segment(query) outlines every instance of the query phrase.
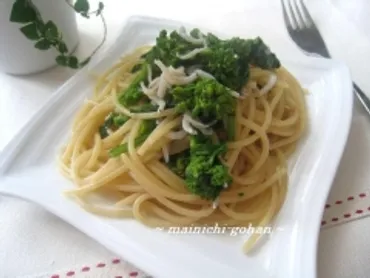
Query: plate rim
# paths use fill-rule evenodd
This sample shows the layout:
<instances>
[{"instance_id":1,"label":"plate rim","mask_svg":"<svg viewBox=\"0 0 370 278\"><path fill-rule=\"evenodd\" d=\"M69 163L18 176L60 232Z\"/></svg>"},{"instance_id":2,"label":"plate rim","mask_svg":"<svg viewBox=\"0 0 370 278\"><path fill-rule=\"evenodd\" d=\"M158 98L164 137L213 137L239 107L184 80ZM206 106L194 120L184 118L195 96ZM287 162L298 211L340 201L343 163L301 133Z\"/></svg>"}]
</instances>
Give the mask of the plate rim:
<instances>
[{"instance_id":1,"label":"plate rim","mask_svg":"<svg viewBox=\"0 0 370 278\"><path fill-rule=\"evenodd\" d=\"M59 99L63 96L60 92L65 91L76 82L82 78L88 73L89 69L97 67L103 62L109 53L115 49L116 44L114 41L111 46L90 62L89 66L82 69L70 78L60 87L51 94L45 102L28 121L24 124L24 128L18 131L13 137L5 146L0 154L0 177L5 175L7 169L11 163L17 157L21 150L20 146L23 146L27 137L31 134L38 122L42 121L43 116L48 109L57 103ZM331 164L330 172L327 183L330 184L325 187L326 193L320 195L320 201L324 204L332 187L336 172L343 154L348 137L352 118L353 104L353 99L351 77L348 67L343 63L335 60L331 60L314 57L308 59L316 60L321 63L326 63L339 68L347 75L346 89L341 90L348 92L347 101L342 102L342 107L337 109L337 111L345 111L346 115L344 124L336 126L335 130L336 134L340 134L339 139L340 151L337 143L334 152L336 157ZM175 26L179 25L194 26L193 24L162 18L135 15L128 18L123 25L121 30L116 38L116 42L126 34L132 27L141 22L148 24L154 22L158 24ZM316 260L320 226L320 221L314 221L315 225L311 228L312 232L311 243L315 246L309 263L305 264L312 267L305 267L305 271L313 273L317 271ZM323 216L324 206L320 207L316 205L315 212L311 215L319 215L315 218ZM333 153L334 144L332 144L330 149ZM304 60L296 63L299 64L304 64ZM297 268L298 273L305 273ZM307 277L316 277L314 276L304 276Z\"/></svg>"}]
</instances>

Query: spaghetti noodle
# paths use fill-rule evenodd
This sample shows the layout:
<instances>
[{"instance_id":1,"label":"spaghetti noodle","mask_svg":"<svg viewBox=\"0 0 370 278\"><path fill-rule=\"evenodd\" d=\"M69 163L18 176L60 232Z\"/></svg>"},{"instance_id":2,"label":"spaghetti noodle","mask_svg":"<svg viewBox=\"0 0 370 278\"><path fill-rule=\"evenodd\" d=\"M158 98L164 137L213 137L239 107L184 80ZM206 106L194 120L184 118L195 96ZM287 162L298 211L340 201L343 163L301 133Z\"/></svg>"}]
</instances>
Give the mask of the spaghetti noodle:
<instances>
[{"instance_id":1,"label":"spaghetti noodle","mask_svg":"<svg viewBox=\"0 0 370 278\"><path fill-rule=\"evenodd\" d=\"M59 158L60 170L78 187L66 193L75 198L83 208L91 212L107 216L134 218L148 226L156 227L218 224L232 226L268 226L279 211L285 199L288 184L287 159L294 152L297 143L305 131L307 119L305 103L301 86L293 76L281 66L275 69L265 69L252 65L248 65L249 75L239 92L229 91L235 98L234 127L234 138L226 141L227 151L219 156L222 165L227 167L231 182L225 182L217 197L211 200L195 194L188 189L186 174L182 175L168 167L172 158L190 148L189 138L196 133L211 137L214 143L222 141L222 132L216 131L216 124L202 122L177 109L161 102L164 98L157 97L165 86L164 95L169 95L173 86L184 86L186 82L192 83L201 78L214 78L212 73L199 70L196 76L186 72L183 67L174 67L157 62L157 78L151 70L147 71L147 80L141 85L141 91L148 94L149 102L159 109L154 111L136 112L121 103L120 98L122 92L126 93L139 74L133 70L138 65L142 65L144 54L151 50L152 46L146 46L137 49L123 58L104 74L97 79L93 97L84 103L75 118L72 127L72 135ZM99 130L112 112L124 118L120 126L106 129L106 136L99 135ZM150 120L155 121L155 125L148 136L138 143L143 122ZM244 250L248 251L253 247L260 235L253 234L244 245ZM203 48L180 58L186 61L192 55L201 55ZM90 197L97 195L106 197L103 205ZM200 36L193 40L193 44L201 44L206 37ZM119 154L112 155L112 149L121 147ZM161 76L166 74L170 76L163 76L167 83L163 86ZM183 28L179 34L184 35ZM107 199L111 204L107 205Z\"/></svg>"}]
</instances>

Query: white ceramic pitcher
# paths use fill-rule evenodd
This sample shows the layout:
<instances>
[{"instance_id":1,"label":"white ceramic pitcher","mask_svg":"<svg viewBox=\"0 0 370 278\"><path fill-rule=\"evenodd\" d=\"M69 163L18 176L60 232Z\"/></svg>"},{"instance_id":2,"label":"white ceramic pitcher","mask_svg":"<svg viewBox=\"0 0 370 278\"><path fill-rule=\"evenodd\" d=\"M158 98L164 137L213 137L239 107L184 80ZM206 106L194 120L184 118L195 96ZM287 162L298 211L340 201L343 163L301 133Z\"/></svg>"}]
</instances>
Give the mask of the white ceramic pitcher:
<instances>
[{"instance_id":1,"label":"white ceramic pitcher","mask_svg":"<svg viewBox=\"0 0 370 278\"><path fill-rule=\"evenodd\" d=\"M18 29L24 25L9 21L12 6L15 0L0 0L0 72L19 75L24 74L29 74L42 71L56 65L55 58L58 54L54 49L44 51L34 48L35 41L28 40ZM76 48L79 39L76 21L76 14L72 8L68 6L65 0L32 0L34 4L39 10L44 21L52 20L56 25L63 35L63 39L67 45L70 51Z\"/></svg>"}]
</instances>

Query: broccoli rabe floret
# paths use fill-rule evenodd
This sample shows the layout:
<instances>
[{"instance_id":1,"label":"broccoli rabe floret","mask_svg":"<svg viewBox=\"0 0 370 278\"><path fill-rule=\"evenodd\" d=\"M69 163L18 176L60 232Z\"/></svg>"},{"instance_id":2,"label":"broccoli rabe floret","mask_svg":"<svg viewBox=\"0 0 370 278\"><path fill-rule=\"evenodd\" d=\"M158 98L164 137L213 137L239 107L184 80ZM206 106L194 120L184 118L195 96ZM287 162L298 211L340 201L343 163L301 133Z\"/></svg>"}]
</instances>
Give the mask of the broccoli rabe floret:
<instances>
[{"instance_id":1,"label":"broccoli rabe floret","mask_svg":"<svg viewBox=\"0 0 370 278\"><path fill-rule=\"evenodd\" d=\"M150 67L152 72L152 78L159 76L161 72L159 68L155 65L154 61L159 60L167 66L175 66L173 67L183 66L187 63L191 63L191 61L183 61L176 55L179 53L185 53L194 49L195 46L185 40L175 31L168 34L166 30L162 30L156 40L156 44L147 53L143 55L144 62L133 67L132 72L138 74L130 85L119 97L119 102L124 106L128 108L133 112L130 108L144 98L148 103L149 100L143 93L141 89L140 82L147 84L148 72L148 67Z\"/></svg>"},{"instance_id":2,"label":"broccoli rabe floret","mask_svg":"<svg viewBox=\"0 0 370 278\"><path fill-rule=\"evenodd\" d=\"M189 163L190 158L190 154L189 150L187 150L180 153L176 154L170 156L170 159L167 165L172 172L173 172L182 178L185 178L185 170L187 166Z\"/></svg>"},{"instance_id":3,"label":"broccoli rabe floret","mask_svg":"<svg viewBox=\"0 0 370 278\"><path fill-rule=\"evenodd\" d=\"M190 162L187 167L185 171L185 178L187 187L190 192L201 197L205 199L214 200L219 195L223 188L223 184L218 183L214 184L212 182L212 172L210 172L214 169L210 167L212 167L204 157L200 156L195 156L190 159Z\"/></svg>"},{"instance_id":4,"label":"broccoli rabe floret","mask_svg":"<svg viewBox=\"0 0 370 278\"><path fill-rule=\"evenodd\" d=\"M169 35L166 30L162 30L156 40L156 44L148 53L144 55L145 61L149 64L153 65L156 59L161 60L165 65L177 67L181 65L184 66L184 63L189 63L178 58L178 54L183 54L188 52L192 50L197 47L183 39L176 31L172 31ZM155 71L159 69L153 68Z\"/></svg>"},{"instance_id":5,"label":"broccoli rabe floret","mask_svg":"<svg viewBox=\"0 0 370 278\"><path fill-rule=\"evenodd\" d=\"M184 86L177 86L172 89L171 93L176 110L180 113L184 113L189 112L194 118L198 118L205 122L223 119L224 116L232 114L235 112L236 99L230 93L230 89L224 86L215 80L213 79L199 79L193 83L188 84Z\"/></svg>"},{"instance_id":6,"label":"broccoli rabe floret","mask_svg":"<svg viewBox=\"0 0 370 278\"><path fill-rule=\"evenodd\" d=\"M237 91L245 84L249 75L249 65L253 65L265 69L272 69L280 67L280 63L275 54L271 52L269 48L264 43L260 37L253 39L242 39L237 37L227 40L222 40L212 34L209 34L205 37L210 50L199 55L204 61L205 70L214 75L221 83L230 88Z\"/></svg>"},{"instance_id":7,"label":"broccoli rabe floret","mask_svg":"<svg viewBox=\"0 0 370 278\"><path fill-rule=\"evenodd\" d=\"M191 137L190 152L190 159L185 171L185 180L189 191L205 199L212 200L216 199L223 189L225 184L229 184L232 180L230 175L229 175L227 167L222 164L218 157L226 152L227 149L225 144L212 144L211 140L201 135L197 135Z\"/></svg>"},{"instance_id":8,"label":"broccoli rabe floret","mask_svg":"<svg viewBox=\"0 0 370 278\"><path fill-rule=\"evenodd\" d=\"M279 68L281 64L276 56L263 41L259 36L253 39L242 39L238 37L235 37L228 40L222 40L212 34L209 34L206 36L207 42L211 49L216 49L219 47L225 47L231 49L238 58L240 63L248 64L252 64L256 66L260 67L264 69L270 69Z\"/></svg>"},{"instance_id":9,"label":"broccoli rabe floret","mask_svg":"<svg viewBox=\"0 0 370 278\"><path fill-rule=\"evenodd\" d=\"M184 62L178 58L177 54L190 51L195 47L185 40L174 31L172 31L169 36L166 30L162 30L156 40L156 43L149 52L143 55L144 62L133 67L133 72L137 73L136 77L130 85L119 97L119 102L123 105L128 108L139 103L145 97L148 103L149 101L143 93L140 86L141 82L147 83L148 71L148 67L150 67L152 71L152 77L154 78L160 75L160 70L154 63L155 60L160 60L167 66L172 66L177 67L181 65L184 66Z\"/></svg>"},{"instance_id":10,"label":"broccoli rabe floret","mask_svg":"<svg viewBox=\"0 0 370 278\"><path fill-rule=\"evenodd\" d=\"M216 45L210 46L208 51L203 52L199 54L199 59L201 62L201 68L207 72L213 75L219 82L225 86L237 91L245 84L249 75L249 70L248 63L242 62L240 58L236 53L234 49L230 48L228 44L224 42L221 42Z\"/></svg>"},{"instance_id":11,"label":"broccoli rabe floret","mask_svg":"<svg viewBox=\"0 0 370 278\"><path fill-rule=\"evenodd\" d=\"M179 176L185 179L185 183L189 192L199 196L204 199L211 200L216 199L224 187L224 184L229 184L232 180L230 175L229 175L227 167L222 164L217 156L224 154L227 149L225 144L213 144L210 139L202 135L198 135L196 136L192 136L190 142L190 150L171 156L168 166L171 170Z\"/></svg>"},{"instance_id":12,"label":"broccoli rabe floret","mask_svg":"<svg viewBox=\"0 0 370 278\"><path fill-rule=\"evenodd\" d=\"M214 144L209 136L202 135L200 134L201 135L192 136L190 142L190 154L196 156L207 156L210 163L212 163L217 159L218 155L223 154L227 151L227 148L225 144Z\"/></svg>"},{"instance_id":13,"label":"broccoli rabe floret","mask_svg":"<svg viewBox=\"0 0 370 278\"><path fill-rule=\"evenodd\" d=\"M280 62L274 53L271 52L268 46L263 43L262 39L258 37L253 42L252 50L251 63L261 68L266 69L271 69L278 68L281 66Z\"/></svg>"}]
</instances>

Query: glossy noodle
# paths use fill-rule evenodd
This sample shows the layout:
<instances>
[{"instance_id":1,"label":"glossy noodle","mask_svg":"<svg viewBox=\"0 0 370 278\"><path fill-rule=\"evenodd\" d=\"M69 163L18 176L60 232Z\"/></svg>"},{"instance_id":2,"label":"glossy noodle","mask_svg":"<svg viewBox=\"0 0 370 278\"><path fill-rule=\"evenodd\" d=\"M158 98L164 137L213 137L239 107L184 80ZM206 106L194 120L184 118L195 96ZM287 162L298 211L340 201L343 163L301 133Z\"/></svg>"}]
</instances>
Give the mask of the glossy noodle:
<instances>
[{"instance_id":1,"label":"glossy noodle","mask_svg":"<svg viewBox=\"0 0 370 278\"><path fill-rule=\"evenodd\" d=\"M218 196L212 200L204 198L189 191L184 176L175 173L168 165L173 157L189 148L189 138L192 132L209 136L215 144L221 140L222 134L212 131L212 123L202 123L186 113L179 113L176 107L163 107L163 99L151 96L151 101L160 107L156 111L134 112L120 102L120 95L126 91L139 74L132 69L143 62L143 55L151 50L151 46L144 46L123 57L120 61L97 79L93 96L84 102L74 119L71 135L59 158L59 165L63 174L75 184L76 188L66 193L72 197L85 209L96 214L112 217L133 218L151 227L196 226L208 225L247 226L251 225L261 227L270 225L284 203L288 187L287 159L294 151L306 128L307 118L303 89L294 77L282 66L275 69L264 69L248 64L249 74L247 81L238 92L229 92L235 96L234 129L234 139L226 141L227 151L217 156L221 164L228 169L231 183L225 182ZM188 82L191 78L179 67L168 67L167 83L167 94L171 93L171 77L176 82ZM112 112L126 117L124 123L106 131L106 136L100 136L99 130ZM156 81L149 71L147 84L142 86L143 91L154 95L150 88L156 88L158 96L162 92L161 77ZM143 122L152 120L156 123L149 135L138 143ZM247 252L252 248L261 235L253 234L245 243L243 248ZM112 156L113 149L120 145L122 152ZM93 198L101 195L106 202ZM197 79L203 74L199 70ZM201 43L200 39L192 43ZM206 72L202 76L207 79Z\"/></svg>"}]
</instances>

